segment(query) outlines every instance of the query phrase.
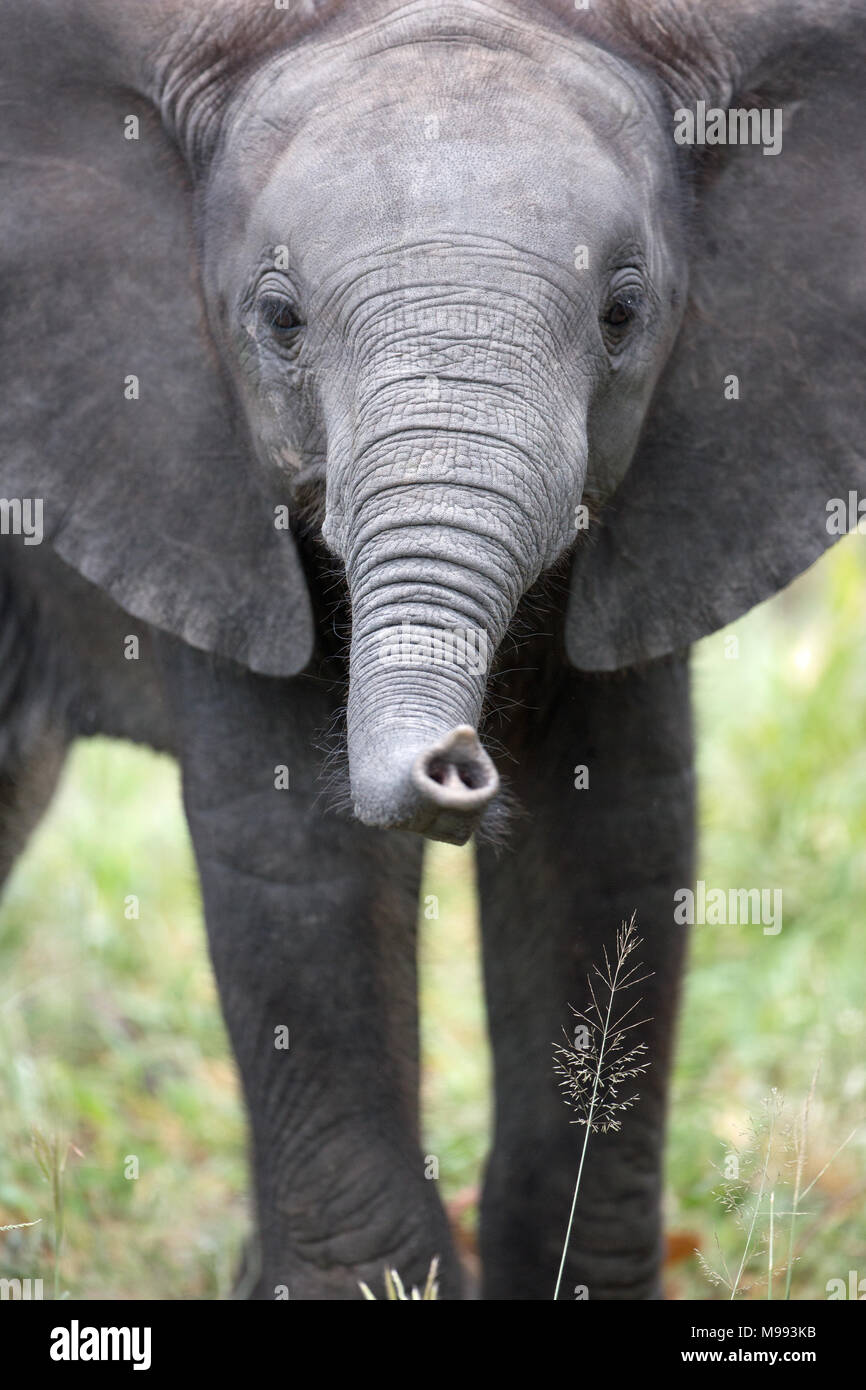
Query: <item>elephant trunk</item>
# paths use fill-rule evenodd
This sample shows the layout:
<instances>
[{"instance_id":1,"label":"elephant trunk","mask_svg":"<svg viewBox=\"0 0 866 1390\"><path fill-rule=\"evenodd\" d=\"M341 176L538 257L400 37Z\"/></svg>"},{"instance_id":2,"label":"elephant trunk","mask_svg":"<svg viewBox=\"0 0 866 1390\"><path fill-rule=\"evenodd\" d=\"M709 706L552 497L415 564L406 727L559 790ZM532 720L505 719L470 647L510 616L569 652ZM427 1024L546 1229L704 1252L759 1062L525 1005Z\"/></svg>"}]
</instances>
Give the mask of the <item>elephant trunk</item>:
<instances>
[{"instance_id":1,"label":"elephant trunk","mask_svg":"<svg viewBox=\"0 0 866 1390\"><path fill-rule=\"evenodd\" d=\"M523 592L542 566L519 481L526 473L526 459L515 448L453 431L435 440L420 439L412 432L392 436L355 460L346 564L352 608L348 741L352 795L356 816L366 824L401 827L454 843L464 843L500 786L497 773L477 734L490 664Z\"/></svg>"}]
</instances>

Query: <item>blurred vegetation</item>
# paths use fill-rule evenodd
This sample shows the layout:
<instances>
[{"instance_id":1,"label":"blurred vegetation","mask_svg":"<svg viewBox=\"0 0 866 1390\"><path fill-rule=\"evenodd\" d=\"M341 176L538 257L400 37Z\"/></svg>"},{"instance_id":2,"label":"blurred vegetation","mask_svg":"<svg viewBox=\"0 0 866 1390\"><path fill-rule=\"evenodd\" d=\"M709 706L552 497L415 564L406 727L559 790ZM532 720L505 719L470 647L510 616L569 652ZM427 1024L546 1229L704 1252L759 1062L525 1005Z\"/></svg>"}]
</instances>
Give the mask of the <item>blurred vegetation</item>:
<instances>
[{"instance_id":1,"label":"blurred vegetation","mask_svg":"<svg viewBox=\"0 0 866 1390\"><path fill-rule=\"evenodd\" d=\"M0 1275L43 1278L50 1297L58 1254L58 1293L76 1298L221 1298L229 1293L248 1216L243 1123L233 1067L215 997L175 768L168 759L97 739L74 750L54 805L11 879L0 912L0 1224L40 1223L0 1234ZM781 886L785 924L777 937L753 927L696 927L683 1013L669 1148L669 1295L676 1298L726 1297L702 1272L692 1247L738 1264L743 1234L719 1198L726 1155L743 1145L771 1090L781 1093L792 1115L802 1106L818 1061L822 1066L811 1106L804 1182L812 1181L855 1127L858 1132L814 1185L799 1221L792 1298L824 1298L827 1279L866 1273L866 1201L863 1188L866 1096L866 996L861 912L866 890L866 660L859 643L866 630L866 548L855 535L781 596L700 645L693 662L700 750L702 842L699 875L711 886ZM439 918L423 925L426 1150L439 1156L442 1188L470 1248L476 1186L490 1122L471 853L435 845L428 856L424 892L439 896ZM64 1234L57 1241L58 1191Z\"/></svg>"}]
</instances>

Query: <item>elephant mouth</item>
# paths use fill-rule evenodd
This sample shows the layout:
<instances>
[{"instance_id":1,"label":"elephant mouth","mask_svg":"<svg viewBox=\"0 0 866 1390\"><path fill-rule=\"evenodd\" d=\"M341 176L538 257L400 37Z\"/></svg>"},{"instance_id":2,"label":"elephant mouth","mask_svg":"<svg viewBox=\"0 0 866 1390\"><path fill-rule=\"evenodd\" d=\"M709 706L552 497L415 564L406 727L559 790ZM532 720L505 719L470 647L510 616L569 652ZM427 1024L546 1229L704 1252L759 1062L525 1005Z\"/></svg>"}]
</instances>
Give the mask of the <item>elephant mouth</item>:
<instances>
[{"instance_id":1,"label":"elephant mouth","mask_svg":"<svg viewBox=\"0 0 866 1390\"><path fill-rule=\"evenodd\" d=\"M413 753L403 749L392 752L390 756L379 756L374 764L367 766L353 784L354 815L364 823L382 828L400 829L420 834L427 838L457 845L466 844L499 793L500 781L494 764L482 746L474 729L468 725L458 725L439 740Z\"/></svg>"}]
</instances>

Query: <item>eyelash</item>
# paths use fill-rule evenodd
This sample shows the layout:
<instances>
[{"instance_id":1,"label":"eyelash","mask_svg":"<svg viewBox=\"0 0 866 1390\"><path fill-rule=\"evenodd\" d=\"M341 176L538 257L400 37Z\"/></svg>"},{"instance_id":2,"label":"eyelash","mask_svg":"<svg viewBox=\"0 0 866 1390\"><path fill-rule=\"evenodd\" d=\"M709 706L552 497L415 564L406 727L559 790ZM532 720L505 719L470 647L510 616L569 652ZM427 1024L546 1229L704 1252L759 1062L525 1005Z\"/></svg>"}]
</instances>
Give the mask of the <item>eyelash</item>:
<instances>
[{"instance_id":1,"label":"eyelash","mask_svg":"<svg viewBox=\"0 0 866 1390\"><path fill-rule=\"evenodd\" d=\"M281 295L275 294L266 294L259 300L259 313L262 320L269 329L277 336L281 332L296 334L304 327L303 322L289 299ZM283 323L279 322L281 315L286 315L287 322Z\"/></svg>"},{"instance_id":2,"label":"eyelash","mask_svg":"<svg viewBox=\"0 0 866 1390\"><path fill-rule=\"evenodd\" d=\"M614 353L623 346L628 336L630 326L639 318L644 299L642 284L632 277L611 288L605 309L601 317L602 332L609 352ZM620 322L614 322L611 316L613 311L622 308L627 310L626 317Z\"/></svg>"}]
</instances>

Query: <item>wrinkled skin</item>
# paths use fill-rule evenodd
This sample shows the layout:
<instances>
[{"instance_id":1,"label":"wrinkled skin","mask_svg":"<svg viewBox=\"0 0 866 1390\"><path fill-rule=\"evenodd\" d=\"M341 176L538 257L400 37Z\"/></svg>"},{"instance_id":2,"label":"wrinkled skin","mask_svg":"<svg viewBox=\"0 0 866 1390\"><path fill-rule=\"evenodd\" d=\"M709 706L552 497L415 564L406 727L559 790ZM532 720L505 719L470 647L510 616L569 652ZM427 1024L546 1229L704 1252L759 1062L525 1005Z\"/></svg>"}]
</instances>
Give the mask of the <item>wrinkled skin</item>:
<instances>
[{"instance_id":1,"label":"wrinkled skin","mask_svg":"<svg viewBox=\"0 0 866 1390\"><path fill-rule=\"evenodd\" d=\"M55 11L10 0L9 110L32 113L11 138L5 238L23 264L33 233L17 220L31 166L55 182L42 210L52 251L38 295L53 296L56 341L46 346L12 294L3 410L4 492L46 495L46 546L1 542L0 595L6 663L0 674L0 867L5 872L49 796L70 738L99 731L149 742L179 756L215 971L249 1110L259 1226L241 1288L260 1298L351 1299L388 1264L416 1284L439 1254L442 1297L461 1297L464 1281L420 1142L414 933L423 836L463 844L479 827L506 840L504 855L481 837L479 863L485 977L495 1069L496 1125L482 1201L483 1296L513 1300L551 1297L581 1140L557 1095L550 1050L620 922L636 912L643 937L649 1071L627 1126L592 1143L563 1286L604 1300L659 1296L661 1170L667 1081L685 939L672 917L673 892L692 879L694 795L686 647L790 578L828 543L812 512L858 477L838 439L853 439L855 310L863 307L863 271L845 271L847 317L822 333L838 298L833 269L817 270L809 296L786 294L786 267L800 265L791 198L838 206L864 186L816 154L807 114L796 159L702 162L673 144L671 108L697 98L728 102L755 70L793 82L800 24L816 88L832 72L834 140L853 103L835 64L853 47L843 5L727 5L713 27L664 3L643 29L634 7L611 0L587 18L563 3L320 3L286 17L234 0L138 13L97 0L64 0ZM784 341L815 342L816 362L801 365L823 406L793 405L779 354L757 353L742 317L757 305L784 319ZM348 789L333 796L322 751L345 715ZM753 388L732 411L718 383L735 367ZM142 389L133 409L117 404L116 377L137 371ZM140 145L123 150L115 133L130 110L141 117ZM743 498L769 534L742 541ZM119 654L130 631L143 642L135 674ZM849 265L840 217L827 266ZM59 374L41 402L28 385L44 370ZM574 765L589 766L591 792L575 791ZM410 660L393 660L395 640L410 632ZM687 310L690 280L711 310ZM292 517L292 536L274 527L274 506ZM504 800L518 807L511 834L501 825ZM430 660L430 643L446 640L447 660ZM567 616L564 578L577 541ZM290 1051L272 1046L288 1025Z\"/></svg>"}]
</instances>

